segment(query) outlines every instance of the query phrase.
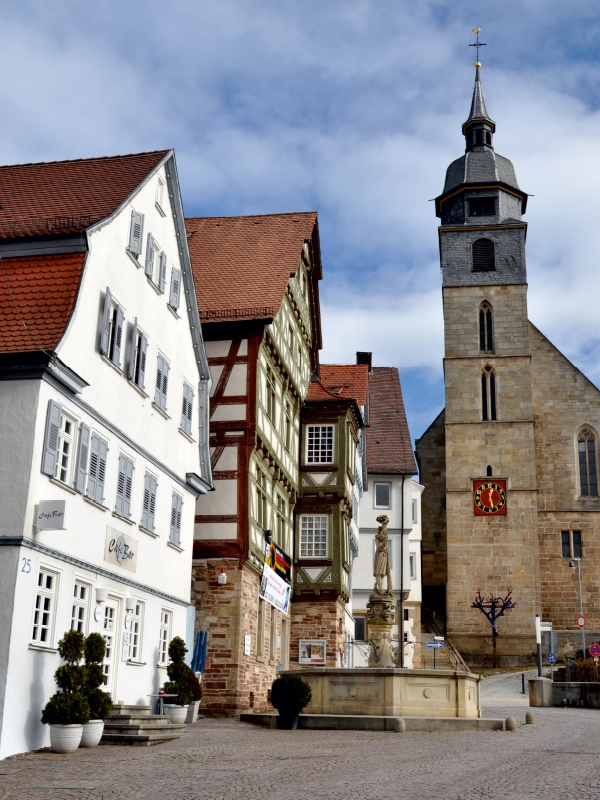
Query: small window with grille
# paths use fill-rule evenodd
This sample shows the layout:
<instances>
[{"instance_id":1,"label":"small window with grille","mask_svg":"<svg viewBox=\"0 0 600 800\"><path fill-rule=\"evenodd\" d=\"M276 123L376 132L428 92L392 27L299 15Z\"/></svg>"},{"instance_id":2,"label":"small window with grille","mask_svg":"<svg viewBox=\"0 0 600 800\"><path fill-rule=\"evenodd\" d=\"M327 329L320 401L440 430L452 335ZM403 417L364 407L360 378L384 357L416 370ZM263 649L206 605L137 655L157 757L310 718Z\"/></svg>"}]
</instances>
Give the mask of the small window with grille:
<instances>
[{"instance_id":1,"label":"small window with grille","mask_svg":"<svg viewBox=\"0 0 600 800\"><path fill-rule=\"evenodd\" d=\"M88 584L79 581L75 581L73 595L71 619L71 629L86 634L87 632L87 623L89 596L90 588Z\"/></svg>"},{"instance_id":2,"label":"small window with grille","mask_svg":"<svg viewBox=\"0 0 600 800\"><path fill-rule=\"evenodd\" d=\"M306 458L306 463L320 464L333 463L333 437L334 425L307 425Z\"/></svg>"},{"instance_id":3,"label":"small window with grille","mask_svg":"<svg viewBox=\"0 0 600 800\"><path fill-rule=\"evenodd\" d=\"M327 558L327 545L328 517L325 515L303 515L300 519L300 558Z\"/></svg>"},{"instance_id":4,"label":"small window with grille","mask_svg":"<svg viewBox=\"0 0 600 800\"><path fill-rule=\"evenodd\" d=\"M472 270L480 272L488 271L492 271L496 269L495 260L495 249L494 242L490 239L481 238L475 241L472 246Z\"/></svg>"}]
</instances>

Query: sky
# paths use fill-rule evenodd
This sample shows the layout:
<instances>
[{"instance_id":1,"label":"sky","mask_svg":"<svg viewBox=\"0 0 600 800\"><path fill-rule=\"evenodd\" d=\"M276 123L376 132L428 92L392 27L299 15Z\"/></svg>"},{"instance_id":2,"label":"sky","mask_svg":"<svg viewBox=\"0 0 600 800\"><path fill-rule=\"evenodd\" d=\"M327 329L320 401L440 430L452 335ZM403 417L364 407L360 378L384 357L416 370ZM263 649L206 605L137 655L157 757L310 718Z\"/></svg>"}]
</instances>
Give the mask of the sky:
<instances>
[{"instance_id":1,"label":"sky","mask_svg":"<svg viewBox=\"0 0 600 800\"><path fill-rule=\"evenodd\" d=\"M186 215L240 215L318 209L324 273L321 294L325 363L354 363L356 350L372 350L374 366L399 366L412 436L419 437L443 407L443 332L437 226L432 198L441 193L447 166L465 151L460 127L468 115L474 77L471 28L482 26L482 80L488 111L497 124L495 150L513 161L521 188L529 194L527 252L530 318L596 385L600 385L600 328L597 308L600 289L600 5L595 0L488 0L484 3L467 0L239 0L93 0L22 0L18 3L1 1L0 54L1 162L8 164L175 148Z\"/></svg>"}]
</instances>

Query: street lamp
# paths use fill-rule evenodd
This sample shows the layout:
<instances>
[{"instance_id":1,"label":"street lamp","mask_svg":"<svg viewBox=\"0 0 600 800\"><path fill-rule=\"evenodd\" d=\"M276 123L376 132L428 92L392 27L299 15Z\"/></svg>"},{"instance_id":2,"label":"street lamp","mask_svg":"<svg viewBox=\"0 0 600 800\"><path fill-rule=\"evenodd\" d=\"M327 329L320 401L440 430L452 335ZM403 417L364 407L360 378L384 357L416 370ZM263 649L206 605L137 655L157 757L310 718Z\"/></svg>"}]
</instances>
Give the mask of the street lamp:
<instances>
[{"instance_id":1,"label":"street lamp","mask_svg":"<svg viewBox=\"0 0 600 800\"><path fill-rule=\"evenodd\" d=\"M580 557L574 557L569 562L569 567L573 568L577 566L580 612L580 616L584 616L583 615L582 589L580 563L581 559ZM586 656L586 650L585 627L581 625L583 656L584 660Z\"/></svg>"}]
</instances>

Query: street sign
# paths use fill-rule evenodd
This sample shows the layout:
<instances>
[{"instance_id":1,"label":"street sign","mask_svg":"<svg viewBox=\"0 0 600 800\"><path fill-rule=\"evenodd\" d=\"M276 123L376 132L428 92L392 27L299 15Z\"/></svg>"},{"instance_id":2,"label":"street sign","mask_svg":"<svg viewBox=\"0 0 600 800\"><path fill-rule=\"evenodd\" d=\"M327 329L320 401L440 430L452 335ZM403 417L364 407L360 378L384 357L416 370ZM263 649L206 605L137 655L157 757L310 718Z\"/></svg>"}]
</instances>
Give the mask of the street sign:
<instances>
[{"instance_id":1,"label":"street sign","mask_svg":"<svg viewBox=\"0 0 600 800\"><path fill-rule=\"evenodd\" d=\"M586 624L586 619L584 615L580 614L577 619L577 625L581 628L583 628Z\"/></svg>"},{"instance_id":2,"label":"street sign","mask_svg":"<svg viewBox=\"0 0 600 800\"><path fill-rule=\"evenodd\" d=\"M595 658L599 657L600 655L600 645L596 644L592 644L589 648L590 655Z\"/></svg>"},{"instance_id":3,"label":"street sign","mask_svg":"<svg viewBox=\"0 0 600 800\"><path fill-rule=\"evenodd\" d=\"M427 647L431 649L439 649L443 648L443 644L442 642L434 641L428 641L427 643Z\"/></svg>"},{"instance_id":4,"label":"street sign","mask_svg":"<svg viewBox=\"0 0 600 800\"><path fill-rule=\"evenodd\" d=\"M545 632L551 632L552 630L552 622L548 622L542 621L540 623L540 631Z\"/></svg>"},{"instance_id":5,"label":"street sign","mask_svg":"<svg viewBox=\"0 0 600 800\"><path fill-rule=\"evenodd\" d=\"M443 642L444 641L444 637L442 636L434 636L434 640L439 642Z\"/></svg>"},{"instance_id":6,"label":"street sign","mask_svg":"<svg viewBox=\"0 0 600 800\"><path fill-rule=\"evenodd\" d=\"M546 656L546 660L548 664L553 665L555 664L557 660L556 655L552 653L548 653Z\"/></svg>"}]
</instances>

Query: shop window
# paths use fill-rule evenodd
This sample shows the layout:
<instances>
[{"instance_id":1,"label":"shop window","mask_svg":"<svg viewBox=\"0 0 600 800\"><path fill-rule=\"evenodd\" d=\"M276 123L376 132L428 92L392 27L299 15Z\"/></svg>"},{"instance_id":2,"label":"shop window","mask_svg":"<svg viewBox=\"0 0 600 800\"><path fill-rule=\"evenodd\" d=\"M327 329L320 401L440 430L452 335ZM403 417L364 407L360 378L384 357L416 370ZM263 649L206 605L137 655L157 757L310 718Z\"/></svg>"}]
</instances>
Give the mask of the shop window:
<instances>
[{"instance_id":1,"label":"shop window","mask_svg":"<svg viewBox=\"0 0 600 800\"><path fill-rule=\"evenodd\" d=\"M87 622L89 599L90 588L88 584L79 581L75 581L73 595L71 618L71 629L86 634L87 632Z\"/></svg>"},{"instance_id":2,"label":"shop window","mask_svg":"<svg viewBox=\"0 0 600 800\"><path fill-rule=\"evenodd\" d=\"M52 646L58 575L42 567L38 574L38 579L35 597L32 633L32 642L50 647Z\"/></svg>"}]
</instances>

